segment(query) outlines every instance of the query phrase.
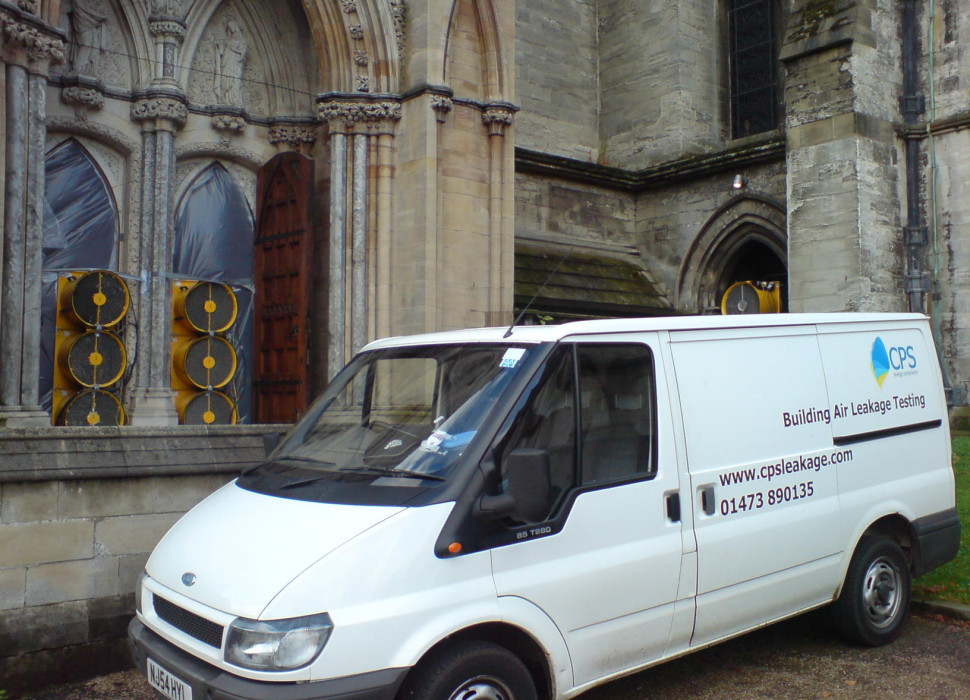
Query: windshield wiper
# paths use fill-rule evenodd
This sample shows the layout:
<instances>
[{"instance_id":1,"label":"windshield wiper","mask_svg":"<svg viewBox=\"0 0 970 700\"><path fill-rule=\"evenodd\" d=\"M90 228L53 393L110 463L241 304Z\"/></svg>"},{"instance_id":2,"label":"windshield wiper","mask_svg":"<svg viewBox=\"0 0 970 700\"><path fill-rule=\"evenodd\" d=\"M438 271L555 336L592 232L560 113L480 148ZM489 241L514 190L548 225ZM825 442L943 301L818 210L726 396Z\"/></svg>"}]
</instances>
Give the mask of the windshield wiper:
<instances>
[{"instance_id":1,"label":"windshield wiper","mask_svg":"<svg viewBox=\"0 0 970 700\"><path fill-rule=\"evenodd\" d=\"M414 478L438 481L446 481L445 478L437 475L409 470L390 467L364 466L358 466L356 467L345 467L338 470L342 472L367 473L393 477L406 478Z\"/></svg>"}]
</instances>

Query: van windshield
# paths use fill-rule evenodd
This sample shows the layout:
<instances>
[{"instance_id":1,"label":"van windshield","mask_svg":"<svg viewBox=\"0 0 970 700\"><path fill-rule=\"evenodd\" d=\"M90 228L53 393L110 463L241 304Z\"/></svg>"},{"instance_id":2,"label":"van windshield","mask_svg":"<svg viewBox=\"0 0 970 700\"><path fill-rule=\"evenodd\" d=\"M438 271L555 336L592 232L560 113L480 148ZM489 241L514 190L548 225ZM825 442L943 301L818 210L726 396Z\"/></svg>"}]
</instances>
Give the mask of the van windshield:
<instances>
[{"instance_id":1,"label":"van windshield","mask_svg":"<svg viewBox=\"0 0 970 700\"><path fill-rule=\"evenodd\" d=\"M337 377L267 464L255 471L271 477L272 488L255 488L297 498L318 498L297 491L306 488L318 491L328 483L359 483L363 481L386 486L434 486L444 483L480 426L530 352L529 346L463 344L398 347L362 353ZM253 479L242 478L240 486L253 487Z\"/></svg>"}]
</instances>

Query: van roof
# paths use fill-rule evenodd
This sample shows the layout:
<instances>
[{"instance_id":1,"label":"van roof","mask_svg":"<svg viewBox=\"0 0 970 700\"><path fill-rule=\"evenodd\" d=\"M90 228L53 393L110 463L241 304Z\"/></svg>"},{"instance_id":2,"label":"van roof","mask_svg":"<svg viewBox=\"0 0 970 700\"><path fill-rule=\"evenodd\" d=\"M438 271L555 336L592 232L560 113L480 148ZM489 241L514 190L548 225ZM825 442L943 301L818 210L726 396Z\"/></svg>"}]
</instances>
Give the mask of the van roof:
<instances>
[{"instance_id":1,"label":"van roof","mask_svg":"<svg viewBox=\"0 0 970 700\"><path fill-rule=\"evenodd\" d=\"M456 343L532 343L555 342L570 336L579 335L627 332L672 331L785 327L805 325L868 324L894 322L923 323L928 317L917 313L787 313L781 314L683 316L609 319L571 322L558 325L534 326L514 326L510 335L508 327L478 328L385 338L368 344L364 350L405 345Z\"/></svg>"}]
</instances>

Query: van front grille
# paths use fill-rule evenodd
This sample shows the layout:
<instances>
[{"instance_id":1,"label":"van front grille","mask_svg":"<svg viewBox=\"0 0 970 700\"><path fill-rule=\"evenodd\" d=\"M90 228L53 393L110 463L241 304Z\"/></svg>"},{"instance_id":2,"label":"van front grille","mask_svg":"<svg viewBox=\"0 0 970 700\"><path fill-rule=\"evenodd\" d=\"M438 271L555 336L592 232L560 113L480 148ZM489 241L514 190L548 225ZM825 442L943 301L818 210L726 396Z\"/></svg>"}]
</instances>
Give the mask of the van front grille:
<instances>
[{"instance_id":1,"label":"van front grille","mask_svg":"<svg viewBox=\"0 0 970 700\"><path fill-rule=\"evenodd\" d=\"M155 611L159 618L188 635L200 641L217 649L221 648L222 643L223 627L215 623L189 611L157 595L153 595L153 603Z\"/></svg>"}]
</instances>

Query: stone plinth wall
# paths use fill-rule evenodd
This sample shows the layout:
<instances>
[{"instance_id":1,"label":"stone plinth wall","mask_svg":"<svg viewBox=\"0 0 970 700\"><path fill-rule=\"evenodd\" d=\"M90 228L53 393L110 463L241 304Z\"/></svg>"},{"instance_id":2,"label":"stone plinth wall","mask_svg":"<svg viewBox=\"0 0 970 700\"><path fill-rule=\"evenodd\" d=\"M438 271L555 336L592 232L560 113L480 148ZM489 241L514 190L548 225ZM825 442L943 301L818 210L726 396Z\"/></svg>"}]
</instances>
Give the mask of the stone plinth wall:
<instances>
[{"instance_id":1,"label":"stone plinth wall","mask_svg":"<svg viewBox=\"0 0 970 700\"><path fill-rule=\"evenodd\" d=\"M181 515L245 468L261 462L273 437L287 426L248 426L216 429L28 429L0 431L0 689L12 695L131 666L124 634L134 611L134 584L157 541Z\"/></svg>"}]
</instances>

